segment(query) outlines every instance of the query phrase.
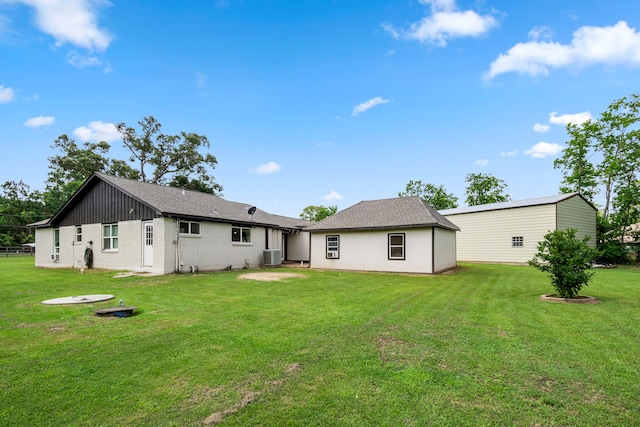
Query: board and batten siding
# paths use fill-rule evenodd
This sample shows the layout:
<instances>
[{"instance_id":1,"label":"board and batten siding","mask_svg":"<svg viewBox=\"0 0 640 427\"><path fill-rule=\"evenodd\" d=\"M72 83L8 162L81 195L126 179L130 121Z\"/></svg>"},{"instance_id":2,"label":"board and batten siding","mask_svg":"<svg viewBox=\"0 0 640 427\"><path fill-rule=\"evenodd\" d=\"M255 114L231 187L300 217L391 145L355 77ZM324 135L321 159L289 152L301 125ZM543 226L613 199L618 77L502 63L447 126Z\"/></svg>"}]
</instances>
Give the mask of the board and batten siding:
<instances>
[{"instance_id":1,"label":"board and batten siding","mask_svg":"<svg viewBox=\"0 0 640 427\"><path fill-rule=\"evenodd\" d=\"M497 262L502 263L525 263L532 258L536 252L537 242L541 241L546 233L555 229L556 225L556 208L554 204L508 209L445 215L445 217L461 228L457 236L457 261ZM512 237L523 237L523 247L512 247Z\"/></svg>"},{"instance_id":2,"label":"board and batten siding","mask_svg":"<svg viewBox=\"0 0 640 427\"><path fill-rule=\"evenodd\" d=\"M581 240L586 236L590 236L588 243L589 246L596 247L596 210L583 199L577 196L564 200L557 204L557 229L561 230L565 230L569 228L573 228L577 230L576 237Z\"/></svg>"}]
</instances>

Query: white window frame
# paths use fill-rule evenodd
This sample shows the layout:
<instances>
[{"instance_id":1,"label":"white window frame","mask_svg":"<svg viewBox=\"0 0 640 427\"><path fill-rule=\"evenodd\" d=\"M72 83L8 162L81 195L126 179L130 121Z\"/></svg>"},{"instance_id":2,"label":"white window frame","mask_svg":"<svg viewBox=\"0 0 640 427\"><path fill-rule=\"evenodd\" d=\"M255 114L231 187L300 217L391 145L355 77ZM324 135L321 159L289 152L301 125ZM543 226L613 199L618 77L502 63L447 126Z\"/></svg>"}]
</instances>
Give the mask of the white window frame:
<instances>
[{"instance_id":1,"label":"white window frame","mask_svg":"<svg viewBox=\"0 0 640 427\"><path fill-rule=\"evenodd\" d=\"M406 233L388 233L388 260L406 260ZM392 254L392 250L397 250L399 247L401 250L401 255L396 255ZM401 243L396 242L392 243L392 239L393 240L397 238L401 238Z\"/></svg>"},{"instance_id":2,"label":"white window frame","mask_svg":"<svg viewBox=\"0 0 640 427\"><path fill-rule=\"evenodd\" d=\"M236 226L232 226L232 230L231 237L232 244L243 244L248 245L252 243L252 231L251 227Z\"/></svg>"},{"instance_id":3,"label":"white window frame","mask_svg":"<svg viewBox=\"0 0 640 427\"><path fill-rule=\"evenodd\" d=\"M76 226L75 229L75 242L77 243L81 243L82 241L82 226Z\"/></svg>"},{"instance_id":4,"label":"white window frame","mask_svg":"<svg viewBox=\"0 0 640 427\"><path fill-rule=\"evenodd\" d=\"M118 251L119 229L117 222L112 224L103 224L102 231L102 251L113 252ZM105 234L107 230L109 231L108 235ZM109 242L108 248L106 242Z\"/></svg>"},{"instance_id":5,"label":"white window frame","mask_svg":"<svg viewBox=\"0 0 640 427\"><path fill-rule=\"evenodd\" d=\"M54 259L59 259L60 249L60 228L54 228L53 233L53 237L54 255Z\"/></svg>"},{"instance_id":6,"label":"white window frame","mask_svg":"<svg viewBox=\"0 0 640 427\"><path fill-rule=\"evenodd\" d=\"M512 239L512 247L515 248L520 248L524 247L524 237L522 236L513 236Z\"/></svg>"},{"instance_id":7,"label":"white window frame","mask_svg":"<svg viewBox=\"0 0 640 427\"><path fill-rule=\"evenodd\" d=\"M340 235L326 235L326 259L340 259Z\"/></svg>"},{"instance_id":8,"label":"white window frame","mask_svg":"<svg viewBox=\"0 0 640 427\"><path fill-rule=\"evenodd\" d=\"M179 221L178 227L179 229L179 233L182 235L199 236L201 233L201 226L200 222L186 221ZM186 231L183 231L183 226L185 226Z\"/></svg>"}]
</instances>

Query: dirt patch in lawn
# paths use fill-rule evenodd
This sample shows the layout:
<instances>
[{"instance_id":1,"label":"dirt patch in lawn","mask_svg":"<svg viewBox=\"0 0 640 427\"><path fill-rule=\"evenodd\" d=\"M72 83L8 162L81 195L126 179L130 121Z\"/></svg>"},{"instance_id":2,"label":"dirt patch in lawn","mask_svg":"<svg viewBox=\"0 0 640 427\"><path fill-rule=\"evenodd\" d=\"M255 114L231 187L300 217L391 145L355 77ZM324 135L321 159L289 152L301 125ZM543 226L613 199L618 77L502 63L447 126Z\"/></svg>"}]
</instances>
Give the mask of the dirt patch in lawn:
<instances>
[{"instance_id":1,"label":"dirt patch in lawn","mask_svg":"<svg viewBox=\"0 0 640 427\"><path fill-rule=\"evenodd\" d=\"M279 281L284 279L295 278L302 278L306 275L299 273L273 272L257 272L255 273L248 273L238 276L239 279L244 279L260 281Z\"/></svg>"}]
</instances>

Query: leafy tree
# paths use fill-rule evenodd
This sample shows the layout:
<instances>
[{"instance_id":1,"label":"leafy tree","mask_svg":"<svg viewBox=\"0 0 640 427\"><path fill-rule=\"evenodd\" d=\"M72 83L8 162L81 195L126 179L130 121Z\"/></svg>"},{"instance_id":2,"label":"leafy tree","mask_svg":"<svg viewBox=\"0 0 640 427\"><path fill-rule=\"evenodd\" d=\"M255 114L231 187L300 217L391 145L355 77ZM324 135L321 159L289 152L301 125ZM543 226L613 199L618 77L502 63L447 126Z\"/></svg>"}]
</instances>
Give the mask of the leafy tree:
<instances>
[{"instance_id":1,"label":"leafy tree","mask_svg":"<svg viewBox=\"0 0 640 427\"><path fill-rule=\"evenodd\" d=\"M553 286L561 298L573 298L577 297L582 287L587 286L594 273L590 271L591 265L598 255L598 251L587 244L590 236L586 236L583 240L576 239L576 229L569 229L565 230L556 230L546 234L544 240L537 243L537 252L533 259L527 263L541 271L549 274Z\"/></svg>"},{"instance_id":2,"label":"leafy tree","mask_svg":"<svg viewBox=\"0 0 640 427\"><path fill-rule=\"evenodd\" d=\"M24 225L43 219L47 217L43 203L41 193L37 191L32 192L29 187L22 181L8 181L1 185L2 193L0 196L0 245L5 246L10 246L19 245L25 243L30 243L34 241L34 237Z\"/></svg>"},{"instance_id":3,"label":"leafy tree","mask_svg":"<svg viewBox=\"0 0 640 427\"><path fill-rule=\"evenodd\" d=\"M215 182L215 178L208 171L207 167L214 169L217 164L217 159L210 153L203 155L199 150L210 147L210 143L206 136L193 133L182 132L177 135L166 135L161 132L161 124L151 115L138 122L141 129L140 135L133 128L120 123L115 126L121 135L124 145L131 154L130 161L137 164L139 174L142 181L176 186L187 183L193 188L206 189L211 193L218 193L222 191L222 186Z\"/></svg>"},{"instance_id":4,"label":"leafy tree","mask_svg":"<svg viewBox=\"0 0 640 427\"><path fill-rule=\"evenodd\" d=\"M338 209L336 205L327 207L322 205L316 206L311 205L304 208L302 213L300 214L300 218L305 219L311 221L317 222L336 213Z\"/></svg>"},{"instance_id":5,"label":"leafy tree","mask_svg":"<svg viewBox=\"0 0 640 427\"><path fill-rule=\"evenodd\" d=\"M138 180L139 173L121 160L114 160L107 157L111 145L104 141L96 143L85 142L81 147L74 140L63 134L54 141L52 148L60 150L61 154L49 157L49 170L46 191L44 198L45 204L51 214L55 213L93 172L102 172Z\"/></svg>"},{"instance_id":6,"label":"leafy tree","mask_svg":"<svg viewBox=\"0 0 640 427\"><path fill-rule=\"evenodd\" d=\"M447 193L447 192L443 185L439 186L429 183L424 183L420 180L416 181L410 180L406 186L406 190L397 194L401 197L418 196L425 202L437 210L449 209L458 207L458 198L451 193Z\"/></svg>"},{"instance_id":7,"label":"leafy tree","mask_svg":"<svg viewBox=\"0 0 640 427\"><path fill-rule=\"evenodd\" d=\"M634 94L612 102L599 118L579 125L569 124L567 128L570 138L562 156L554 161L554 167L562 171L563 177L561 192L579 192L593 202L593 196L602 190L604 197L602 212L603 217L611 227L601 245L613 240L621 243L632 234L631 226L640 222L640 135L640 95Z\"/></svg>"},{"instance_id":8,"label":"leafy tree","mask_svg":"<svg viewBox=\"0 0 640 427\"><path fill-rule=\"evenodd\" d=\"M476 173L466 174L465 181L468 184L465 191L466 196L466 203L470 206L509 201L511 196L503 193L507 185L504 181L490 174Z\"/></svg>"}]
</instances>

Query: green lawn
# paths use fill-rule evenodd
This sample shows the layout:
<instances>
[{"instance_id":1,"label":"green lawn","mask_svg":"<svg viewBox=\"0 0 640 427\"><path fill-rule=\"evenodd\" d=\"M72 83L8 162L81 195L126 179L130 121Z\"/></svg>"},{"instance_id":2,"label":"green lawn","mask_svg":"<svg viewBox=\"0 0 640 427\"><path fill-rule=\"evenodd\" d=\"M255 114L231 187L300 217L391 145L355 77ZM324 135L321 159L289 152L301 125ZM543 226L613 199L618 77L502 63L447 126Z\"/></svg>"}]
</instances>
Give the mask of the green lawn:
<instances>
[{"instance_id":1,"label":"green lawn","mask_svg":"<svg viewBox=\"0 0 640 427\"><path fill-rule=\"evenodd\" d=\"M466 264L450 275L418 276L282 269L276 271L302 273L306 276L272 283L237 279L243 272L120 278L108 271L48 270L33 267L33 258L0 258L0 426L193 426L212 425L237 426L459 426L463 425L580 426L640 425L640 270L629 268L599 270L583 294L597 296L601 305L570 305L539 301L540 294L553 292L547 277L530 267ZM45 306L40 301L64 296L111 293L116 300L86 305ZM92 310L116 305L119 299L138 307L136 316L124 319L96 317Z\"/></svg>"}]
</instances>

